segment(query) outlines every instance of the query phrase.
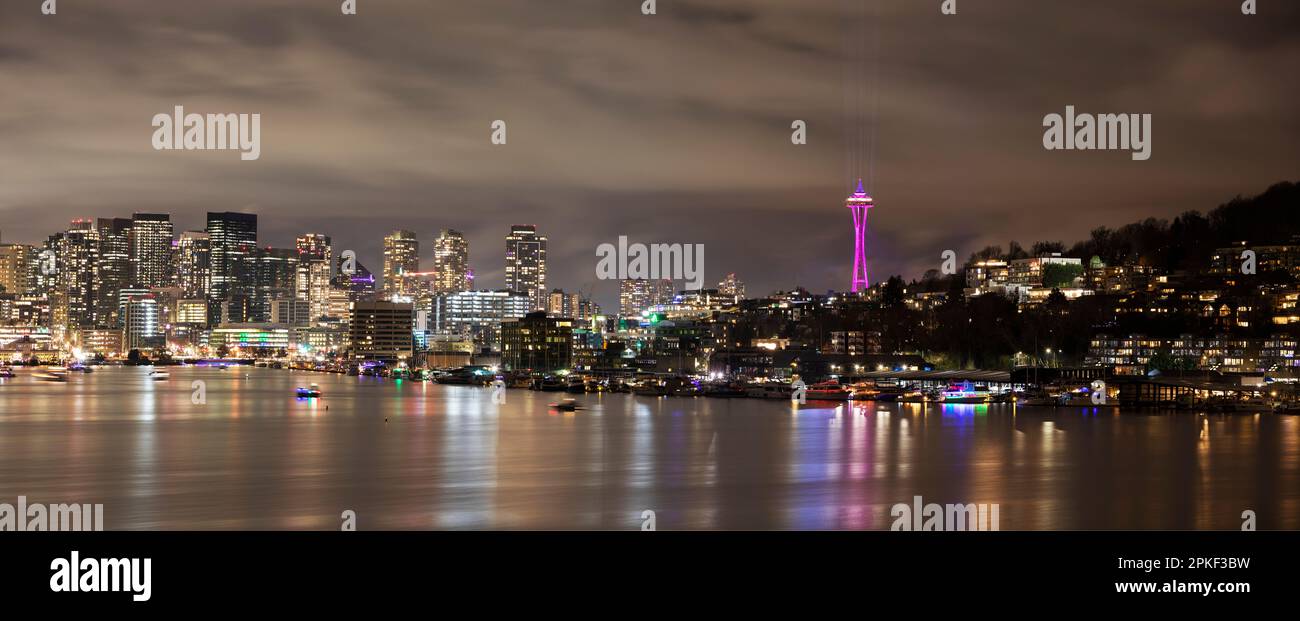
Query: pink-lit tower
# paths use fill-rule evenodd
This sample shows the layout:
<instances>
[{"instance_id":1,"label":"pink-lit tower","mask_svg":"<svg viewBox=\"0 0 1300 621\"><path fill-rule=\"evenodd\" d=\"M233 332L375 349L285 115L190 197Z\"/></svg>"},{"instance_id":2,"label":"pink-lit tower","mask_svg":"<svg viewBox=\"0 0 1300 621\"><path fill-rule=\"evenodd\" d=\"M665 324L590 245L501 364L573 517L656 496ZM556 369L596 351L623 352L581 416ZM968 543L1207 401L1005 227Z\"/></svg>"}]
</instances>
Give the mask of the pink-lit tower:
<instances>
[{"instance_id":1,"label":"pink-lit tower","mask_svg":"<svg viewBox=\"0 0 1300 621\"><path fill-rule=\"evenodd\" d=\"M873 205L873 199L865 193L861 180L859 178L856 191L846 199L846 205L851 211L854 228L854 252L851 291L855 293L870 287L866 259L866 240L868 211Z\"/></svg>"}]
</instances>

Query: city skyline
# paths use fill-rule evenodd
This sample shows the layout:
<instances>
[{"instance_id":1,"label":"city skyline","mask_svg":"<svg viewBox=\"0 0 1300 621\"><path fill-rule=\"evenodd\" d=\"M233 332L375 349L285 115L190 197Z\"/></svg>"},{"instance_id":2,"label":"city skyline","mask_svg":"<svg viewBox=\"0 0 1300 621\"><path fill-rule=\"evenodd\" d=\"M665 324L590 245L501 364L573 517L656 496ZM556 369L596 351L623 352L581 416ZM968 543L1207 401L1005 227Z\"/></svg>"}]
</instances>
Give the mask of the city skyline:
<instances>
[{"instance_id":1,"label":"city skyline","mask_svg":"<svg viewBox=\"0 0 1300 621\"><path fill-rule=\"evenodd\" d=\"M1012 239L1077 239L1096 226L1124 224L1132 213L1169 218L1190 207L1204 210L1292 175L1297 160L1294 83L1276 79L1298 57L1297 44L1282 24L1300 8L1272 5L1265 16L1222 22L1204 19L1210 2L1096 3L1084 8L1015 1L946 18L919 3L887 2L861 14L830 0L801 3L757 2L738 8L721 1L700 0L654 17L595 3L554 3L544 8L493 1L447 8L373 5L351 22L300 2L228 2L219 9L133 1L65 9L55 18L13 9L1 20L0 85L11 97L0 123L10 130L0 164L13 181L0 185L0 216L11 240L34 242L77 216L169 212L178 230L196 229L206 211L251 211L264 217L261 244L286 248L302 230L322 229L378 269L383 236L400 226L428 238L445 227L460 230L473 248L495 248L502 227L526 221L553 235L547 256L552 280L574 290L586 286L608 307L618 287L591 277L592 249L623 234L669 243L703 243L708 250L708 282L738 271L760 292L802 285L813 291L844 288L843 266L853 238L839 220L850 181L867 177L866 191L890 208L873 215L869 262L877 274L922 275L946 248L965 253ZM1099 153L1051 153L1040 147L1042 115L1074 103L1094 109L1150 112L1158 126L1152 159L1140 163ZM156 152L149 148L149 117L179 104L197 112L261 112L266 148L255 163L206 153ZM874 120L873 160L850 156L849 134L866 107ZM92 110L81 96L46 84L48 75L85 76L77 83L99 92ZM505 263L493 252L474 262L481 282L504 282ZM510 145L491 146L488 125L498 117L510 123ZM869 106L847 106L845 79L861 80ZM1098 37L1117 40L1116 48L1077 55L1077 43ZM827 226L750 226L756 212L764 222L802 223L823 215ZM808 122L808 145L790 145L790 122ZM746 249L779 241L788 253L755 256ZM414 29L426 44L416 51L398 46ZM854 32L872 42L862 53L845 44ZM208 66L213 56L241 69L228 74ZM938 42L916 52L908 42L919 37ZM108 39L119 43L114 55L95 50Z\"/></svg>"},{"instance_id":2,"label":"city skyline","mask_svg":"<svg viewBox=\"0 0 1300 621\"><path fill-rule=\"evenodd\" d=\"M96 235L98 273L79 269L56 277L86 280L79 286L84 302L64 309L71 315L84 315L87 326L105 324L104 317L116 317L126 294L143 293L161 286L176 286L191 298L197 290L206 290L212 317L221 317L220 301L229 294L220 283L248 275L221 276L222 249L214 251L212 237L234 236L229 244L253 259L237 268L256 272L260 291L268 277L257 272L268 269L267 262L296 257L293 267L300 267L297 284L290 272L283 277L286 287L273 282L269 293L258 292L252 301L269 302L284 293L311 301L312 316L320 316L329 305L328 292L338 287L344 249L333 246L331 235L305 231L297 234L291 247L279 248L261 241L259 217L240 212L207 213L206 231L175 227L168 213L134 213L129 217L77 218L42 242L32 244L11 240L0 225L0 248L23 246L31 248L31 270L46 246L61 255L67 252L68 235ZM536 310L577 309L566 297L593 301L611 314L628 315L628 308L670 303L675 293L682 290L682 281L628 278L615 281L618 294L608 301L593 296L591 290L558 283L546 284L548 239L534 225L510 225L504 262L511 264L512 249L527 238L533 256L520 265L530 265L521 271L540 271L540 286L534 275L528 283L514 285L508 272L504 284L476 282L467 240L456 230L441 229L422 246L420 233L394 228L382 240L388 248L377 261L385 274L393 273L398 262L405 266L398 274L414 271L412 280L373 277L365 269L365 257L358 257L359 275L386 297L454 293L458 291L521 291L529 296ZM850 285L811 293L857 293L861 252L854 248ZM902 282L918 283L947 274L932 267L923 275L887 274L870 285L878 288L888 279L902 276ZM965 270L972 268L968 260L979 259L1002 244L995 244L957 256ZM725 295L735 271L715 278L708 276L704 289L718 289ZM846 200L850 208L863 201L872 206L860 185ZM1046 243L1062 250L1088 241L1084 238ZM750 292L759 297L807 288L792 286L778 289ZM1027 252L1026 256L1044 256L1036 247L1033 252L1013 241L1008 253ZM169 257L153 256L168 237L163 231L171 231ZM264 321L273 315L270 307L247 311ZM1260 200L1289 183L1281 182L1250 199ZM0 254L0 268L11 270L15 257ZM1238 241L1247 244L1268 242L1262 237L1245 235ZM460 271L464 278L438 271L441 263ZM324 288L314 293L304 275ZM554 292L566 294L563 303L552 300ZM399 241L400 257L389 256ZM142 262L160 263L143 270L139 267ZM859 215L854 215L854 230L858 229ZM311 264L319 264L320 274L316 274ZM69 319L60 316L55 323L65 323ZM34 274L34 287L41 278ZM133 231L143 226L142 235ZM194 263L200 257L207 263Z\"/></svg>"}]
</instances>

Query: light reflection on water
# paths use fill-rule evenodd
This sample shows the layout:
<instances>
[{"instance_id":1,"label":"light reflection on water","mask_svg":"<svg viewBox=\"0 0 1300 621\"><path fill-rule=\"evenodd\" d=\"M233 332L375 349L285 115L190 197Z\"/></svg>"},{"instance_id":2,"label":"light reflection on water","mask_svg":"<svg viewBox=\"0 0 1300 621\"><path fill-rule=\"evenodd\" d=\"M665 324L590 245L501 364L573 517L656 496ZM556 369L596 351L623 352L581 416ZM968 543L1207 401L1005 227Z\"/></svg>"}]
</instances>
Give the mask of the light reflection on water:
<instances>
[{"instance_id":1,"label":"light reflection on water","mask_svg":"<svg viewBox=\"0 0 1300 621\"><path fill-rule=\"evenodd\" d=\"M847 403L633 397L625 394L578 395L585 409L561 413L546 406L561 394L510 390L505 405L491 403L491 389L245 368L177 368L168 382L152 382L142 368L104 368L62 384L36 383L24 372L0 385L0 502L103 502L109 529L337 529L344 509L355 510L361 529L638 529L644 509L654 510L659 529L888 529L890 507L920 494L929 503L999 503L1002 529L1238 529L1242 510L1255 510L1261 528L1300 528L1300 417L1134 412L1103 408L1017 408L1001 405ZM294 388L314 382L325 392L321 399L297 399ZM191 380L205 380L207 405L191 404Z\"/></svg>"}]
</instances>

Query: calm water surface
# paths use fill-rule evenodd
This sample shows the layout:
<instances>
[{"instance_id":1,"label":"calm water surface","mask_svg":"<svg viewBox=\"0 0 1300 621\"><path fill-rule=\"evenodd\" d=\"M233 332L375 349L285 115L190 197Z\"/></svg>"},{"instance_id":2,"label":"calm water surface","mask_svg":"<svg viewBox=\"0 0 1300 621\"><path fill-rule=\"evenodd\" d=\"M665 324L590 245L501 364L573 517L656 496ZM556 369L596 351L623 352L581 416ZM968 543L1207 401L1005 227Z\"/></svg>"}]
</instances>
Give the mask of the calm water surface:
<instances>
[{"instance_id":1,"label":"calm water surface","mask_svg":"<svg viewBox=\"0 0 1300 621\"><path fill-rule=\"evenodd\" d=\"M67 384L35 382L26 370L0 384L0 502L103 502L107 529L337 529L344 509L356 511L360 529L637 529L644 509L655 510L658 529L889 529L891 506L920 494L928 503L999 503L1002 530L1073 529L1240 529L1242 510L1255 510L1261 528L1300 529L1300 417L976 406L810 402L802 407L779 401L635 397L621 394L577 396L587 409L567 414L547 408L564 394L510 390L505 405L492 404L490 389L249 368L172 368L170 381L150 381L147 368L101 368L91 375L72 374ZM312 381L322 386L323 399L297 400L293 390ZM206 382L206 406L191 403L194 380Z\"/></svg>"}]
</instances>

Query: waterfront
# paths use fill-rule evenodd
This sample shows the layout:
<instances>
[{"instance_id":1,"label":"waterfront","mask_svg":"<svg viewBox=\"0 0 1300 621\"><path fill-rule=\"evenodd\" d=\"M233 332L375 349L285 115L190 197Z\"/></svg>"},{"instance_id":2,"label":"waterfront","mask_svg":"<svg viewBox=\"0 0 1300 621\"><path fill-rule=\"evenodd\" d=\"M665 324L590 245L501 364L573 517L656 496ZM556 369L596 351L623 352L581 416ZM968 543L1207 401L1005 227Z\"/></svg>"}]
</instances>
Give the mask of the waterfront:
<instances>
[{"instance_id":1,"label":"waterfront","mask_svg":"<svg viewBox=\"0 0 1300 621\"><path fill-rule=\"evenodd\" d=\"M342 510L355 510L359 529L639 529L644 510L654 510L658 529L889 529L891 506L922 495L928 503L999 503L1001 529L1239 529L1243 510L1255 510L1260 528L1300 529L1300 417L1074 408L810 402L802 407L783 401L632 396L627 394L579 395L586 409L562 413L546 407L564 394L510 390L498 406L490 389L253 368L172 367L170 381L151 381L146 367L104 367L61 383L36 382L27 369L0 384L0 502L104 503L106 529L338 529ZM323 399L295 400L294 388L318 382ZM192 404L193 380L205 381L206 404Z\"/></svg>"}]
</instances>

